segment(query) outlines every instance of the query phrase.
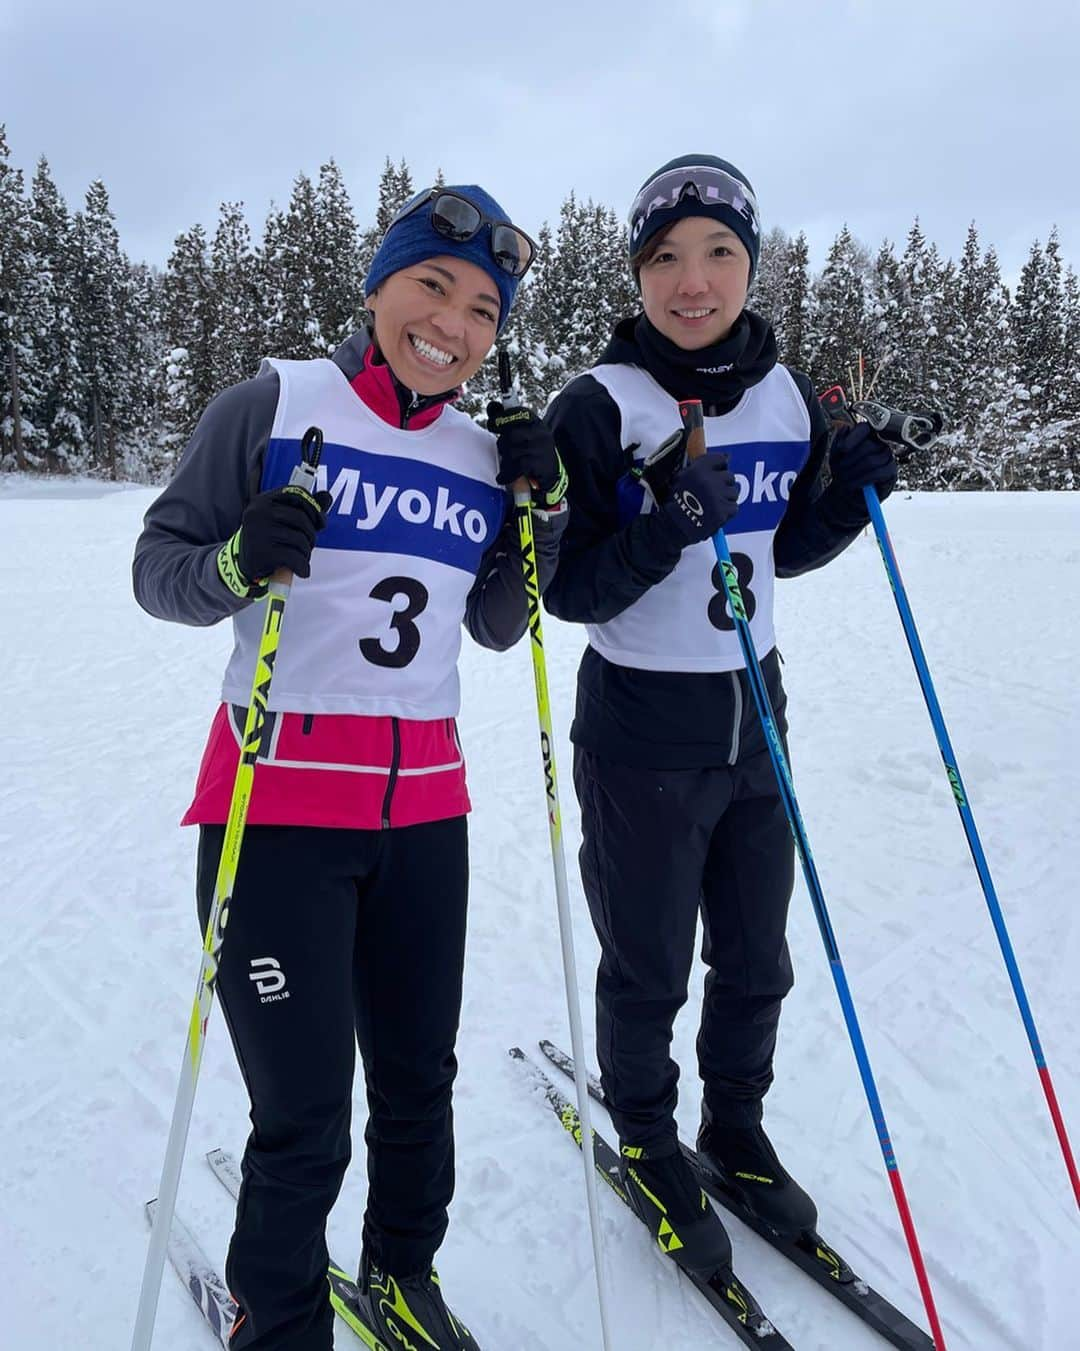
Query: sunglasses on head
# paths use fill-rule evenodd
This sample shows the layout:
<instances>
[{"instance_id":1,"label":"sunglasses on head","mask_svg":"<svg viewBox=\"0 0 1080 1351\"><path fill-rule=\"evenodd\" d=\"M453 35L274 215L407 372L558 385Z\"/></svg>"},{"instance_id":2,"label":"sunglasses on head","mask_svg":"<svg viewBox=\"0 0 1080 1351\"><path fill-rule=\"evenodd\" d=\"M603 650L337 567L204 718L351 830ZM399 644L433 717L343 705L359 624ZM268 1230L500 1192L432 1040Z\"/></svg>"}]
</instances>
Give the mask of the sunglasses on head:
<instances>
[{"instance_id":1,"label":"sunglasses on head","mask_svg":"<svg viewBox=\"0 0 1080 1351\"><path fill-rule=\"evenodd\" d=\"M647 221L655 211L674 207L686 197L694 197L705 207L723 204L732 207L749 225L756 238L760 228L756 198L751 190L737 178L713 166L691 166L672 169L654 179L643 188L634 202L629 215L630 245L632 251Z\"/></svg>"},{"instance_id":2,"label":"sunglasses on head","mask_svg":"<svg viewBox=\"0 0 1080 1351\"><path fill-rule=\"evenodd\" d=\"M431 203L431 225L438 235L454 243L464 243L474 238L486 224L490 229L490 253L499 268L515 278L522 278L535 259L536 245L526 233L509 222L491 219L468 198L451 190L432 188L418 194L407 202L395 215L387 228L387 233L410 215Z\"/></svg>"}]
</instances>

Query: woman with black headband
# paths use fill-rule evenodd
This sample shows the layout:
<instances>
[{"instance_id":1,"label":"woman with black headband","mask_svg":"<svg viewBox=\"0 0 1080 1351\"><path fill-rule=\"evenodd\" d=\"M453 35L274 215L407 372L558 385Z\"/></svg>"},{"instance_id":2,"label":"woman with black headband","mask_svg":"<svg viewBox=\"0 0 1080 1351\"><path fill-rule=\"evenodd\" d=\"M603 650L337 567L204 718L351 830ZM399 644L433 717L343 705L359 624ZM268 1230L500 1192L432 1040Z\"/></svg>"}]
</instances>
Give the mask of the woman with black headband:
<instances>
[{"instance_id":1,"label":"woman with black headband","mask_svg":"<svg viewBox=\"0 0 1080 1351\"><path fill-rule=\"evenodd\" d=\"M669 1054L675 1015L686 1001L698 912L704 923L705 992L697 1047L704 1102L698 1148L734 1194L775 1229L794 1234L816 1225L813 1200L784 1170L762 1126L762 1101L770 1085L780 1007L794 980L784 933L795 871L792 839L716 565L712 535L725 529L774 708L785 732L785 700L773 628L773 577L793 577L836 558L867 522L863 485L886 497L897 477L893 453L864 424L833 438L807 376L779 365L772 327L744 306L759 256L760 222L751 184L736 167L711 155L689 155L664 164L641 188L630 215L630 261L644 311L619 323L597 366L568 383L546 414L570 477L570 520L545 604L557 617L586 624L589 644L580 665L573 728L575 784L582 811L581 873L602 953L597 980L597 1041L604 1091L618 1129L628 1192L666 1251L684 1266L707 1272L731 1260L728 1237L678 1148L674 1114L679 1070ZM678 402L701 400L709 454L688 464Z\"/></svg>"},{"instance_id":2,"label":"woman with black headband","mask_svg":"<svg viewBox=\"0 0 1080 1351\"><path fill-rule=\"evenodd\" d=\"M203 414L172 481L150 508L134 555L134 585L139 603L156 617L199 626L233 620L234 646L186 823L200 826L197 888L202 925L207 924L263 617L257 601L277 568L293 572L217 985L251 1103L252 1124L226 1275L239 1309L229 1345L237 1351L331 1351L325 1224L348 1164L355 1045L359 1043L370 1107L365 1136L369 1182L356 1310L375 1347L418 1346L477 1351L477 1342L446 1306L431 1262L444 1236L455 1175L451 1100L462 986L468 877L465 768L456 728L461 625L483 646L503 651L526 631L526 598L509 485L523 476L532 481L541 587L554 569L566 482L549 432L537 418L490 410L498 439L452 406L462 383L476 373L506 321L534 246L482 189L470 186L421 192L391 222L365 280L371 322L327 360L265 362L257 377L220 393ZM325 434L317 493L288 487L306 429L315 425Z\"/></svg>"}]
</instances>

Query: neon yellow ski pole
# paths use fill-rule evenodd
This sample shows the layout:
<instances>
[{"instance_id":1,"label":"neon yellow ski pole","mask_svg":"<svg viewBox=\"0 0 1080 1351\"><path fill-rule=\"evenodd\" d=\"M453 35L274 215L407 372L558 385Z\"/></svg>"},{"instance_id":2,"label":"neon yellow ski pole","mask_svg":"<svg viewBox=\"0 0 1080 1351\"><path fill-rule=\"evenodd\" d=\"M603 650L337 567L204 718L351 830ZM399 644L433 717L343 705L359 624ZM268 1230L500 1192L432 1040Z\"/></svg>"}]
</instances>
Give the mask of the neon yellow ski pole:
<instances>
[{"instance_id":1,"label":"neon yellow ski pole","mask_svg":"<svg viewBox=\"0 0 1080 1351\"><path fill-rule=\"evenodd\" d=\"M208 1025L253 786L256 761L261 744L275 662L292 574L283 568L270 579L263 630L257 656L251 700L249 704L209 917L205 932L202 956L145 1266L131 1351L150 1351L162 1276ZM323 438L320 429L310 427L301 442L301 463L293 470L289 485L313 493Z\"/></svg>"},{"instance_id":2,"label":"neon yellow ski pole","mask_svg":"<svg viewBox=\"0 0 1080 1351\"><path fill-rule=\"evenodd\" d=\"M512 485L524 576L542 759L570 1032L575 1071L574 1075L581 1134L581 1152L584 1163L588 1211L591 1231L603 1349L608 1351L612 1344L609 1338L590 1105L567 878L542 627L539 581L532 517L532 492L527 479L519 479ZM504 407L512 407L520 402L512 384L509 355L504 348L499 352L499 373Z\"/></svg>"}]
</instances>

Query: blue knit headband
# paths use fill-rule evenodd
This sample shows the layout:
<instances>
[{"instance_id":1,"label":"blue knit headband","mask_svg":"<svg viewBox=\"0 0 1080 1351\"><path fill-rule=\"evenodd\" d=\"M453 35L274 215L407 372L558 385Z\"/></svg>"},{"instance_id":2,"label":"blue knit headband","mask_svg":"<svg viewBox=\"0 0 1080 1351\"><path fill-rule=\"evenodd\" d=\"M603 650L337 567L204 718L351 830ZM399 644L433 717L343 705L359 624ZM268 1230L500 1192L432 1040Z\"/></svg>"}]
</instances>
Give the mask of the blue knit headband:
<instances>
[{"instance_id":1,"label":"blue knit headband","mask_svg":"<svg viewBox=\"0 0 1080 1351\"><path fill-rule=\"evenodd\" d=\"M490 227L485 223L473 238L463 243L456 242L439 234L431 224L432 202L428 203L386 230L365 280L365 293L370 296L386 278L402 269L440 255L459 257L480 267L494 282L500 298L500 311L497 331L501 332L508 319L520 280L499 267L492 256ZM446 189L467 198L490 220L505 221L508 217L499 203L477 185L448 185Z\"/></svg>"}]
</instances>

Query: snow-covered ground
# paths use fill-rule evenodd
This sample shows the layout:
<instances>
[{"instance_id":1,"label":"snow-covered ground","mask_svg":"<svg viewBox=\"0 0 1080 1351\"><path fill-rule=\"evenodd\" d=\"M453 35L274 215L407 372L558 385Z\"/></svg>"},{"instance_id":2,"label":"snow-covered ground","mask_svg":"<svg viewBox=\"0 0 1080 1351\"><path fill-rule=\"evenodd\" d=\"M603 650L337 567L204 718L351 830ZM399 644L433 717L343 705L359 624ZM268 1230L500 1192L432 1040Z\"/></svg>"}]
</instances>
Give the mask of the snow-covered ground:
<instances>
[{"instance_id":1,"label":"snow-covered ground","mask_svg":"<svg viewBox=\"0 0 1080 1351\"><path fill-rule=\"evenodd\" d=\"M179 831L229 642L228 629L188 630L151 621L130 598L129 556L150 491L0 479L0 586L7 711L0 736L3 927L0 942L0 1347L5 1351L126 1351L148 1237L141 1204L156 1189L197 969L199 939L193 913L194 833ZM873 540L863 537L832 567L778 589L796 783L946 1327L950 1349L1036 1351L1080 1346L1080 1223ZM526 644L504 657L466 648L462 730L472 770L474 879L457 1111L460 1184L439 1266L446 1291L488 1351L557 1351L600 1344L578 1154L506 1055L508 1046L568 1037ZM891 502L886 511L1068 1122L1080 1147L1080 961L1077 698L1080 495L930 495ZM918 1318L922 1311L812 912L800 881L790 930L799 981L787 1004L767 1123L787 1162L819 1200L822 1229L882 1291ZM733 1339L612 1195L600 1195L618 1351L731 1346ZM200 1156L216 1144L242 1151L247 1106L221 1020L214 1015L199 1088L179 1206L216 1262L224 1259L231 1205ZM880 1341L733 1221L738 1269L798 1351L871 1351ZM566 739L581 632L546 620L583 1002L588 1012L596 949L573 865L579 830ZM208 1351L211 1340L190 1298L166 1271L155 1346L170 1351ZM357 1161L330 1221L331 1248L347 1266L357 1257L365 1172ZM676 1028L685 1086L679 1121L692 1134L697 1115L693 1011ZM338 1348L360 1345L339 1327Z\"/></svg>"}]
</instances>

